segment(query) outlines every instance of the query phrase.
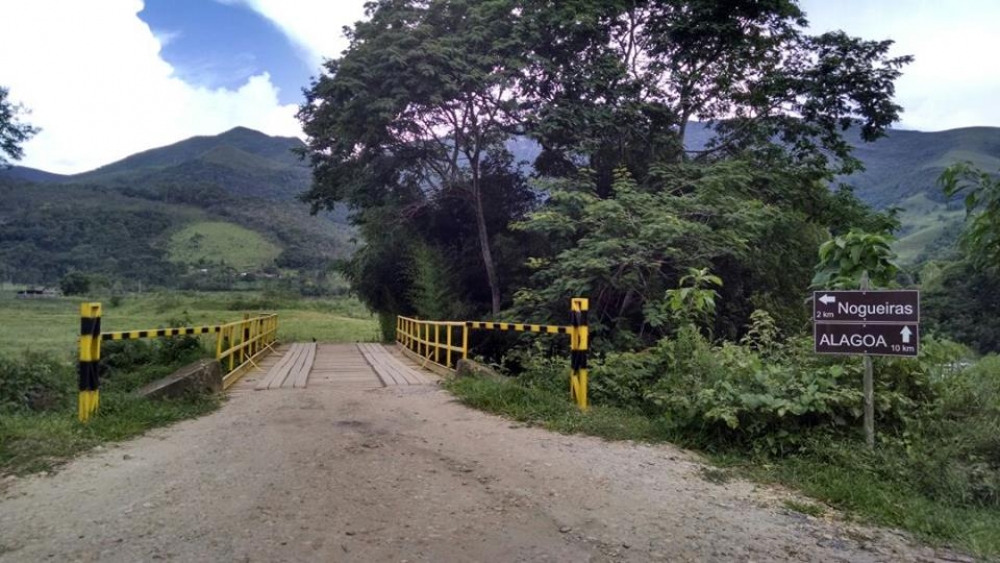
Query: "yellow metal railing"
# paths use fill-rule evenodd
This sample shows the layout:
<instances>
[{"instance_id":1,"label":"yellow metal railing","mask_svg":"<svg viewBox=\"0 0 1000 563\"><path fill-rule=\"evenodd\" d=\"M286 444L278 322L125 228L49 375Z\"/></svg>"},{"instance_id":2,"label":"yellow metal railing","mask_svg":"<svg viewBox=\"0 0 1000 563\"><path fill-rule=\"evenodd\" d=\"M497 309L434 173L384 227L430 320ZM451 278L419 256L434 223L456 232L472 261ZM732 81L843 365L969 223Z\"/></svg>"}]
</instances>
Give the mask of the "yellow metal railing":
<instances>
[{"instance_id":1,"label":"yellow metal railing","mask_svg":"<svg viewBox=\"0 0 1000 563\"><path fill-rule=\"evenodd\" d=\"M467 359L469 344L469 327L466 322L458 321L428 321L399 316L397 320L397 342L421 357L427 362L432 362L438 366L451 370L455 369L458 358Z\"/></svg>"},{"instance_id":2,"label":"yellow metal railing","mask_svg":"<svg viewBox=\"0 0 1000 563\"><path fill-rule=\"evenodd\" d=\"M215 359L220 362L225 372L223 379L223 388L228 389L251 367L255 366L258 359L271 351L277 341L278 317L275 313L256 316L245 314L242 320L224 324L193 327L165 328L110 332L101 332L101 303L86 303L81 305L81 328L79 366L79 417L81 421L87 421L99 406L99 364L102 341L113 341L167 337L215 334Z\"/></svg>"},{"instance_id":3,"label":"yellow metal railing","mask_svg":"<svg viewBox=\"0 0 1000 563\"><path fill-rule=\"evenodd\" d=\"M424 366L452 371L456 369L458 359L467 359L469 350L469 330L491 330L554 334L568 334L570 338L571 360L570 389L571 397L583 411L587 408L589 329L587 321L589 302L587 298L572 298L571 303L572 325L544 325L520 323L470 321L431 321L401 316L397 316L396 342L423 360Z\"/></svg>"}]
</instances>

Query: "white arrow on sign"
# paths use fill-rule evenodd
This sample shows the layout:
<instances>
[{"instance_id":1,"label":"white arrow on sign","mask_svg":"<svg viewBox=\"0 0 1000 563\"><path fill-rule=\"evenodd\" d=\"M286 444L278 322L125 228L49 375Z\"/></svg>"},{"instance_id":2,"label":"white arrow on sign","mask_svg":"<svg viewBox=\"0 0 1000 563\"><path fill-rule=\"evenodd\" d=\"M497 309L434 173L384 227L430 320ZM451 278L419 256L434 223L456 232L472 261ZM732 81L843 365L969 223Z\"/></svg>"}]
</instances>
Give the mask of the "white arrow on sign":
<instances>
[{"instance_id":1,"label":"white arrow on sign","mask_svg":"<svg viewBox=\"0 0 1000 563\"><path fill-rule=\"evenodd\" d=\"M901 331L902 341L905 345L906 344L910 343L911 335L912 337L912 332L908 326L904 326Z\"/></svg>"},{"instance_id":2,"label":"white arrow on sign","mask_svg":"<svg viewBox=\"0 0 1000 563\"><path fill-rule=\"evenodd\" d=\"M836 302L836 298L837 297L824 294L824 295L819 298L819 301L825 305L828 305Z\"/></svg>"}]
</instances>

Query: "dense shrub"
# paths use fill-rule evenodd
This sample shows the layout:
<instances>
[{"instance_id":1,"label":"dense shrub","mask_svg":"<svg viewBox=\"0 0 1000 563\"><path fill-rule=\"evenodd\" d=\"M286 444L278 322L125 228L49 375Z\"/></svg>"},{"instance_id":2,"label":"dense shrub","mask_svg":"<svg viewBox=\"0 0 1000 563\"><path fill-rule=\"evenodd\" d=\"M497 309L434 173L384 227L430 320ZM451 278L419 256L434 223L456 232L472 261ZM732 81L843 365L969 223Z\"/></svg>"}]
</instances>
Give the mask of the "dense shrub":
<instances>
[{"instance_id":1,"label":"dense shrub","mask_svg":"<svg viewBox=\"0 0 1000 563\"><path fill-rule=\"evenodd\" d=\"M808 338L780 338L769 316L759 311L741 343L713 343L691 325L642 352L609 353L593 363L589 390L593 403L635 410L668 423L687 444L716 452L735 446L768 456L805 452L814 447L817 437L855 439L860 432L862 411L862 363L856 358L816 356ZM926 433L953 436L966 422L944 423L977 416L976 427L989 428L996 423L996 414L960 393L996 396L986 375L993 360L986 360L964 371L955 368L968 351L964 347L926 338L920 359L876 359L876 421L881 445L913 450ZM525 385L561 392L567 369L563 361L535 360L526 362L519 379ZM967 450L986 453L996 446L983 435L979 439L964 431L963 437L976 443Z\"/></svg>"},{"instance_id":2,"label":"dense shrub","mask_svg":"<svg viewBox=\"0 0 1000 563\"><path fill-rule=\"evenodd\" d=\"M149 340L134 340L105 342L102 347L101 365L102 379L102 389L110 389L124 391L132 391L151 381L169 374L179 367L205 357L206 353L199 338L190 336ZM180 326L184 323L173 322L170 326Z\"/></svg>"},{"instance_id":3,"label":"dense shrub","mask_svg":"<svg viewBox=\"0 0 1000 563\"><path fill-rule=\"evenodd\" d=\"M0 412L19 412L30 411L35 412L57 410L68 405L76 389L76 377L71 367L60 362L50 356L29 353L20 358L16 358L0 355Z\"/></svg>"}]
</instances>

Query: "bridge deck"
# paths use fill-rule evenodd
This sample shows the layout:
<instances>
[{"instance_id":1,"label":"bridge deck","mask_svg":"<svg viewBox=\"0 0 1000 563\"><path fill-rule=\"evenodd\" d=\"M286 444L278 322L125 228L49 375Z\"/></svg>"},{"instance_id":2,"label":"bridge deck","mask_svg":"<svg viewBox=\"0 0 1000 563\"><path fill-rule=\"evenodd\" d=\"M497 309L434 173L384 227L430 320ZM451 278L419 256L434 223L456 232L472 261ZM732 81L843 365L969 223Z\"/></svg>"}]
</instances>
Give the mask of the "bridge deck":
<instances>
[{"instance_id":1,"label":"bridge deck","mask_svg":"<svg viewBox=\"0 0 1000 563\"><path fill-rule=\"evenodd\" d=\"M431 384L437 380L436 376L423 370L395 347L373 343L339 344L293 343L279 346L275 352L264 359L257 368L250 372L234 387L234 391L250 390L299 389L311 387L322 387L348 389L369 389L390 386Z\"/></svg>"}]
</instances>

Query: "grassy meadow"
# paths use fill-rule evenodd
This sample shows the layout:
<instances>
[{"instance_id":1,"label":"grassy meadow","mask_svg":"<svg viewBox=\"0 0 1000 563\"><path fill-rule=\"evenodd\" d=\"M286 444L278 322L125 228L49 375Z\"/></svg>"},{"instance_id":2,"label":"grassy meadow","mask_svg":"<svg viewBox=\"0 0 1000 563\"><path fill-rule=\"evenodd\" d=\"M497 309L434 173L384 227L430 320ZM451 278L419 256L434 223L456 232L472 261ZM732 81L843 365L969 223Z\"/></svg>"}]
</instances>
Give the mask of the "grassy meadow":
<instances>
[{"instance_id":1,"label":"grassy meadow","mask_svg":"<svg viewBox=\"0 0 1000 563\"><path fill-rule=\"evenodd\" d=\"M168 247L171 261L186 264L196 264L202 261L212 263L224 262L240 271L256 270L274 262L282 250L279 246L269 241L257 232L232 223L207 221L193 223L174 233L170 238Z\"/></svg>"},{"instance_id":2,"label":"grassy meadow","mask_svg":"<svg viewBox=\"0 0 1000 563\"><path fill-rule=\"evenodd\" d=\"M272 312L279 314L279 339L286 342L299 341L342 342L377 340L378 324L357 300L345 297L309 299L263 292L157 292L114 298L103 296L27 300L15 299L16 289L9 286L0 291L0 400L0 476L48 470L79 453L103 443L128 439L156 427L210 412L220 405L220 397L197 396L168 400L151 400L135 396L135 389L197 359L211 356L214 351L214 336L105 343L102 350L101 408L87 425L76 420L76 346L79 327L79 303L86 301L103 302L102 330L107 331L147 329L179 324L192 325L217 324L241 319L243 313Z\"/></svg>"},{"instance_id":3,"label":"grassy meadow","mask_svg":"<svg viewBox=\"0 0 1000 563\"><path fill-rule=\"evenodd\" d=\"M950 208L946 205L932 200L922 193L906 199L899 206L901 210L899 217L903 227L893 248L902 264L912 264L934 243L950 229L961 228L965 218L964 209ZM953 244L955 240L950 240L948 244Z\"/></svg>"},{"instance_id":4,"label":"grassy meadow","mask_svg":"<svg viewBox=\"0 0 1000 563\"><path fill-rule=\"evenodd\" d=\"M376 340L378 335L377 320L355 299L344 297L308 299L295 296L276 296L258 292L154 292L123 297L118 305L114 305L109 297L67 298L24 300L15 298L16 291L9 289L0 293L0 355L19 354L26 351L53 354L67 361L73 361L79 326L79 304L86 301L99 301L104 305L102 327L104 331L133 330L165 326L173 321L189 322L194 325L215 324L239 320L244 312L276 312L279 316L279 339L287 342L298 341L343 342Z\"/></svg>"}]
</instances>

